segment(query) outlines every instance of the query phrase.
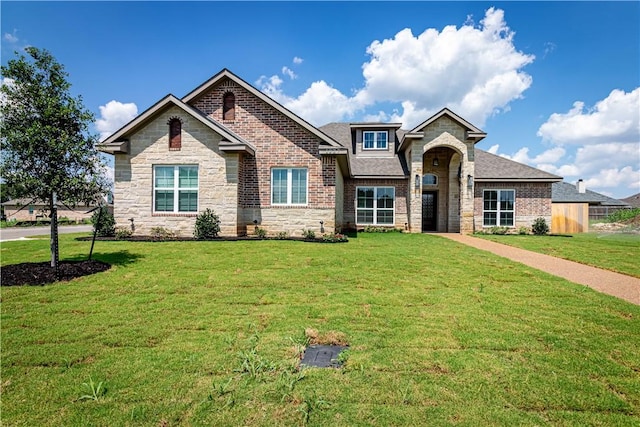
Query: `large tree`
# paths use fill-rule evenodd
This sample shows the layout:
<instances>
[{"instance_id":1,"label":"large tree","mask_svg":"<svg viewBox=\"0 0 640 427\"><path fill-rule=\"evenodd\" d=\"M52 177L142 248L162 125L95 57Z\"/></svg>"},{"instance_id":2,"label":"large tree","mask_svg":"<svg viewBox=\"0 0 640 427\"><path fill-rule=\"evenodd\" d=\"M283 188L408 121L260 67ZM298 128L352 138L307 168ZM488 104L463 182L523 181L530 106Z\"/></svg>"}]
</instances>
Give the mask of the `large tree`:
<instances>
[{"instance_id":1,"label":"large tree","mask_svg":"<svg viewBox=\"0 0 640 427\"><path fill-rule=\"evenodd\" d=\"M57 233L56 200L72 206L82 202L96 202L108 189L108 181L104 173L104 165L96 149L97 137L89 132L89 126L94 120L94 115L83 106L81 96L73 97L70 93L70 84L67 80L68 74L48 51L32 47L25 48L27 56L16 53L17 58L8 61L7 65L1 67L2 81L0 88L0 171L2 178L7 185L20 191L15 197L25 197L48 202L51 214L52 267L57 268Z\"/></svg>"}]
</instances>

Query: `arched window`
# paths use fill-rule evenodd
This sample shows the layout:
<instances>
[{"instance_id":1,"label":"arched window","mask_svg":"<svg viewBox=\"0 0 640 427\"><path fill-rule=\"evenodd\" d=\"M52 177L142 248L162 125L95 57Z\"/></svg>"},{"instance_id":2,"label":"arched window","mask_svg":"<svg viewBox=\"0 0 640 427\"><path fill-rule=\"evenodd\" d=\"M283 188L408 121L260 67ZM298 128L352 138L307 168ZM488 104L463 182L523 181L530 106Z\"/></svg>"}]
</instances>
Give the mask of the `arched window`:
<instances>
[{"instance_id":1,"label":"arched window","mask_svg":"<svg viewBox=\"0 0 640 427\"><path fill-rule=\"evenodd\" d=\"M169 121L169 150L181 150L181 123L180 119L176 118L171 118Z\"/></svg>"},{"instance_id":2,"label":"arched window","mask_svg":"<svg viewBox=\"0 0 640 427\"><path fill-rule=\"evenodd\" d=\"M432 186L437 185L438 178L437 175L433 174L425 174L422 179L422 182L423 186Z\"/></svg>"},{"instance_id":3,"label":"arched window","mask_svg":"<svg viewBox=\"0 0 640 427\"><path fill-rule=\"evenodd\" d=\"M223 98L223 120L228 121L235 120L235 95L231 92L226 92Z\"/></svg>"}]
</instances>

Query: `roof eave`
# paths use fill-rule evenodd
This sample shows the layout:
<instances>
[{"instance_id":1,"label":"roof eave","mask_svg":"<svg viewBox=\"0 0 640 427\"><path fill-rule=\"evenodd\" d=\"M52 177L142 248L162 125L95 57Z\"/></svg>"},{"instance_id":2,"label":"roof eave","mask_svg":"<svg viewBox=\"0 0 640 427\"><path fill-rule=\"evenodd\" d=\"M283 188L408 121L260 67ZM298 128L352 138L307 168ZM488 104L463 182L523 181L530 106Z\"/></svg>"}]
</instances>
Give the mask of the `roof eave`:
<instances>
[{"instance_id":1,"label":"roof eave","mask_svg":"<svg viewBox=\"0 0 640 427\"><path fill-rule=\"evenodd\" d=\"M114 155L115 154L128 154L130 145L128 140L122 140L124 141L119 141L111 143L100 143L96 145L97 150L101 152Z\"/></svg>"},{"instance_id":2,"label":"roof eave","mask_svg":"<svg viewBox=\"0 0 640 427\"><path fill-rule=\"evenodd\" d=\"M544 178L515 178L511 177L499 178L484 178L474 177L474 182L551 182L549 183L561 181L562 179L561 177L551 178L552 177Z\"/></svg>"}]
</instances>

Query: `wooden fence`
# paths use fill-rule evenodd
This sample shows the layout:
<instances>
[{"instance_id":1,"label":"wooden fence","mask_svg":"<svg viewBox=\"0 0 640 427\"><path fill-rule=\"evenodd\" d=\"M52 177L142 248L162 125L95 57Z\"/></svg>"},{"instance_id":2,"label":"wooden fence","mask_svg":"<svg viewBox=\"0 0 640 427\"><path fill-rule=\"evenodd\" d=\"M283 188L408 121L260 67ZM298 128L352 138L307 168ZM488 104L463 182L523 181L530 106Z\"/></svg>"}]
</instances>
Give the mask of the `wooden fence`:
<instances>
[{"instance_id":1,"label":"wooden fence","mask_svg":"<svg viewBox=\"0 0 640 427\"><path fill-rule=\"evenodd\" d=\"M588 232L589 228L589 207L587 203L552 203L552 220L551 233L566 234Z\"/></svg>"}]
</instances>

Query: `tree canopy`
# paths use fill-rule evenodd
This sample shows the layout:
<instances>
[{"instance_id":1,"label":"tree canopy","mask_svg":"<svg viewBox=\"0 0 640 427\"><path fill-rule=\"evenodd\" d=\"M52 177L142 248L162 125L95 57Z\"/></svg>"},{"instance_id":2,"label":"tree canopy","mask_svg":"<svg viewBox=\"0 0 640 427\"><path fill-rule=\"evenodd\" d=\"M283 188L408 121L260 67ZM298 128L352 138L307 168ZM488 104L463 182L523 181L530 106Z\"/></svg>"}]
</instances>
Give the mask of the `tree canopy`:
<instances>
[{"instance_id":1,"label":"tree canopy","mask_svg":"<svg viewBox=\"0 0 640 427\"><path fill-rule=\"evenodd\" d=\"M57 199L73 205L80 202L95 201L108 190L108 181L104 173L104 165L99 156L96 146L97 138L89 132L89 126L94 120L94 115L83 106L81 96L73 97L70 93L71 84L67 81L68 74L49 52L43 49L29 47L25 49L28 56L17 54L19 58L10 60L1 69L3 80L0 89L0 140L2 152L0 159L0 171L5 184L20 191L15 197L28 197L45 201L51 201L53 193L57 193Z\"/></svg>"}]
</instances>

